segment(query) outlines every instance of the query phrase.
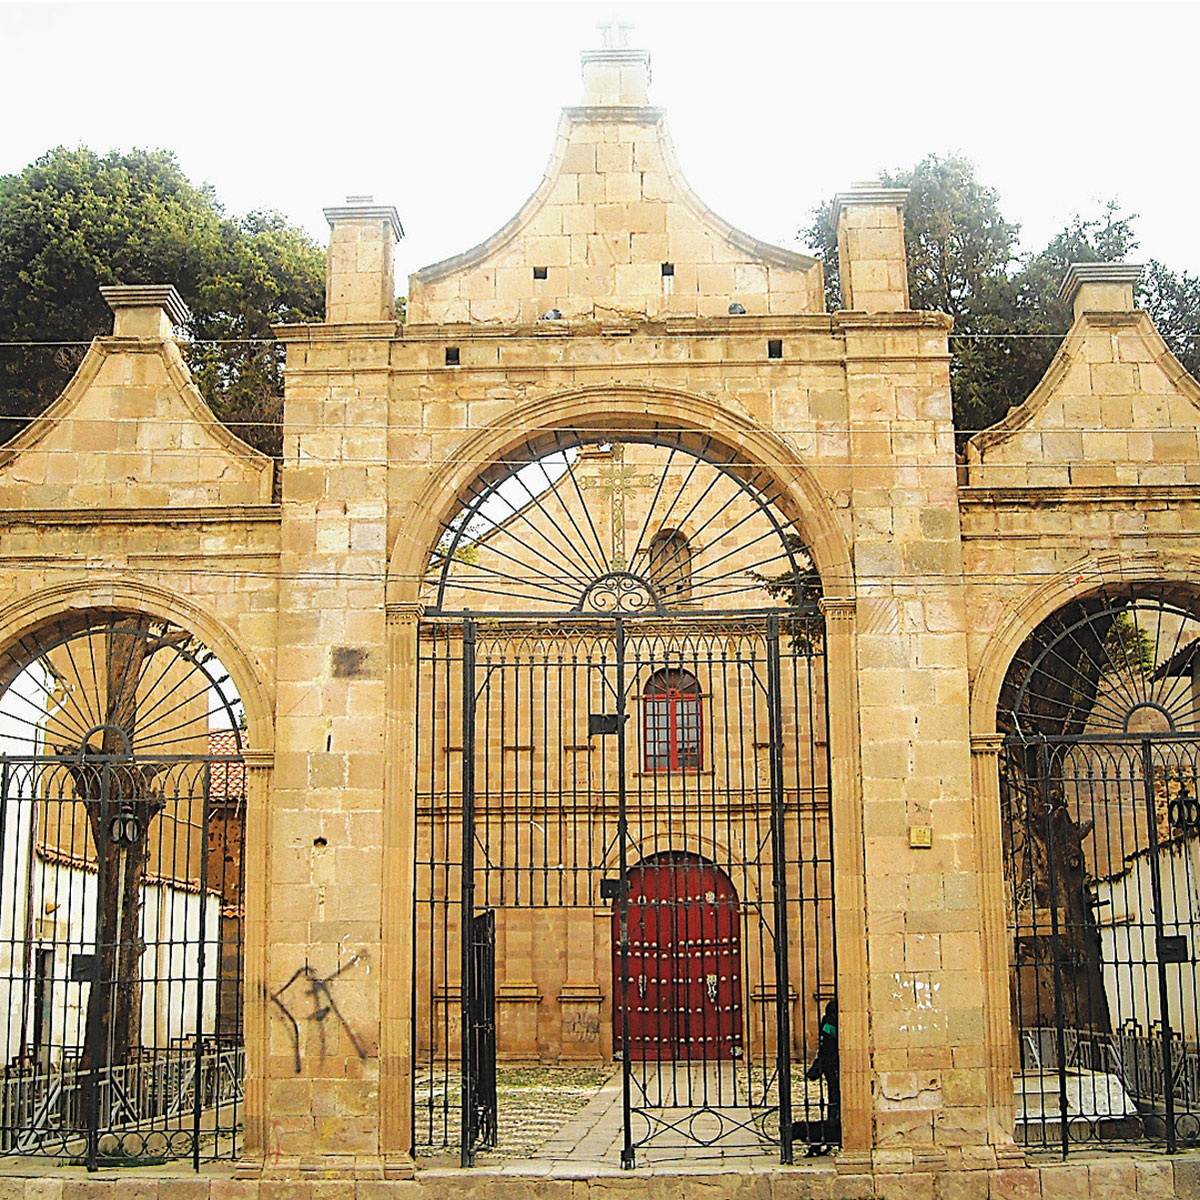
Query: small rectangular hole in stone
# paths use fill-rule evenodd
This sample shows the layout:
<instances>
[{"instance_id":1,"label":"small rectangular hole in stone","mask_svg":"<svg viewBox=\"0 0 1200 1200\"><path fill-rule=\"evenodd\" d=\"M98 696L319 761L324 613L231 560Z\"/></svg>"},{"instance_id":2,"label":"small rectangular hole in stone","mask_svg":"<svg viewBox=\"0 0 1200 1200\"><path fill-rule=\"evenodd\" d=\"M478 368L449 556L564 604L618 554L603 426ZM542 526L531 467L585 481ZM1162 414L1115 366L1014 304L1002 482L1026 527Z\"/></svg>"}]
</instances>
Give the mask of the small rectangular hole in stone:
<instances>
[{"instance_id":1,"label":"small rectangular hole in stone","mask_svg":"<svg viewBox=\"0 0 1200 1200\"><path fill-rule=\"evenodd\" d=\"M661 265L661 273L662 277L673 277L675 272L674 264L670 262L663 262Z\"/></svg>"},{"instance_id":2,"label":"small rectangular hole in stone","mask_svg":"<svg viewBox=\"0 0 1200 1200\"><path fill-rule=\"evenodd\" d=\"M783 344L781 339L769 339L767 345L767 354L769 359L781 359L783 356Z\"/></svg>"},{"instance_id":3,"label":"small rectangular hole in stone","mask_svg":"<svg viewBox=\"0 0 1200 1200\"><path fill-rule=\"evenodd\" d=\"M544 266L536 266L532 268L534 280L546 280L548 277L548 268Z\"/></svg>"},{"instance_id":4,"label":"small rectangular hole in stone","mask_svg":"<svg viewBox=\"0 0 1200 1200\"><path fill-rule=\"evenodd\" d=\"M445 347L445 365L450 366L455 366L460 365L460 351L458 347Z\"/></svg>"}]
</instances>

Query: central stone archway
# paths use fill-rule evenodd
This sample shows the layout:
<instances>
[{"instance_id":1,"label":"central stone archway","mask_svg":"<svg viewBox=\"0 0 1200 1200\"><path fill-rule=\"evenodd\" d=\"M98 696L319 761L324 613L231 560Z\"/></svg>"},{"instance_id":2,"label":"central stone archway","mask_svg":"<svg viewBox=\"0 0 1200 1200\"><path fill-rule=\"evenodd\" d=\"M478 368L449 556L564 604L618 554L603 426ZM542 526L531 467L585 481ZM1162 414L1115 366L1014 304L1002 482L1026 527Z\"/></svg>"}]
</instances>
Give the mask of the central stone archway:
<instances>
[{"instance_id":1,"label":"central stone archway","mask_svg":"<svg viewBox=\"0 0 1200 1200\"><path fill-rule=\"evenodd\" d=\"M735 979L714 975L711 1006L726 998L747 1023L736 1047L701 1046L686 1080L634 1080L624 1053L625 1106L638 1126L622 1151L624 1161L664 1132L703 1145L772 1136L791 1160L791 1064L815 1050L817 996L795 991L790 974L834 997L832 846L820 575L807 540L815 531L837 573L841 543L827 502L817 520L801 501L812 482L779 440L707 405L694 404L688 418L711 424L702 432L681 423L680 408L649 413L645 391L624 388L583 431L567 421L566 402L524 412L494 435L474 435L426 489L441 496L437 526L424 515L423 607L411 611L416 655L416 1016L418 1144L449 1146L462 1135L462 1160L469 1163L475 1148L465 1130L494 1128L475 1115L476 1022L496 1023L500 1056L606 1059L621 980L608 978L611 962L629 962L628 933L619 949L591 913L606 898L617 903L621 929L628 929L628 870L648 837L677 847L719 828L732 860L714 865L761 899L736 932L749 956ZM464 930L495 913L498 1014L481 1013L467 987ZM461 1125L428 1103L458 1086L463 1093ZM796 1096L799 1115L816 1125L828 1096ZM393 559L394 583L411 585L402 532ZM654 680L692 680L686 701L677 687L655 690ZM788 488L777 469L791 457L795 468ZM615 846L621 848L612 879L604 873ZM826 897L802 909L800 894Z\"/></svg>"}]
</instances>

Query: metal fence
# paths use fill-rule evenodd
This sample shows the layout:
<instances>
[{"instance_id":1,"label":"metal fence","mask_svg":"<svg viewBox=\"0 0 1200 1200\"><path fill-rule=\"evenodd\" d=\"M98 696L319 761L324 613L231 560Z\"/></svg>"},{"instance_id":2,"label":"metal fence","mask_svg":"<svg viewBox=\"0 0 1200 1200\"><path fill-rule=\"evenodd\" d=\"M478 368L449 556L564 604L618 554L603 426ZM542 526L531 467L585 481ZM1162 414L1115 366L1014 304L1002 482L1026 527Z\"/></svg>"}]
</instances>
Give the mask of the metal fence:
<instances>
[{"instance_id":1,"label":"metal fence","mask_svg":"<svg viewBox=\"0 0 1200 1200\"><path fill-rule=\"evenodd\" d=\"M416 1142L427 1149L456 1148L467 1165L476 1149L456 1109L474 1112L471 1014L475 999L460 932L479 910L495 913L498 1054L503 1058L564 1062L621 1061L624 1163L669 1148L683 1155L698 1149L773 1151L790 1162L793 1142L825 1144L839 1140L836 1064L793 1096L793 1062L805 1065L816 1055L822 1012L834 998L835 963L823 638L819 617L775 614L724 618L426 619L420 636L416 986L418 1068L430 1083L416 1112Z\"/></svg>"},{"instance_id":2,"label":"metal fence","mask_svg":"<svg viewBox=\"0 0 1200 1200\"><path fill-rule=\"evenodd\" d=\"M242 1116L243 836L245 811L244 764L238 756L57 755L0 758L0 1154L50 1156L84 1162L90 1168L119 1162L237 1157Z\"/></svg>"},{"instance_id":3,"label":"metal fence","mask_svg":"<svg viewBox=\"0 0 1200 1200\"><path fill-rule=\"evenodd\" d=\"M1057 1147L1065 1156L1074 1144L1138 1139L1161 1142L1170 1152L1200 1136L1200 967L1197 890L1200 843L1200 810L1193 799L1200 781L1200 736L1174 731L1167 735L1013 739L1007 746L1001 772L1014 945L1013 983L1022 1052L1016 1083L1019 1136L1028 1143Z\"/></svg>"}]
</instances>

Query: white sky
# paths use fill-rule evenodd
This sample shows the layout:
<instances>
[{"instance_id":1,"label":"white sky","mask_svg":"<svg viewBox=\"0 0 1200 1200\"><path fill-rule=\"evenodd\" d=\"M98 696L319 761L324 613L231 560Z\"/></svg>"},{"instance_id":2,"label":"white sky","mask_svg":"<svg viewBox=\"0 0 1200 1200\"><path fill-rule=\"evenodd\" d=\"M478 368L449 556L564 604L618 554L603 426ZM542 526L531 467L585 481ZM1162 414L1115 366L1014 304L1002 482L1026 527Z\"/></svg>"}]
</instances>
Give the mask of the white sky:
<instances>
[{"instance_id":1,"label":"white sky","mask_svg":"<svg viewBox=\"0 0 1200 1200\"><path fill-rule=\"evenodd\" d=\"M1037 249L1077 210L1091 211L1111 196L1138 214L1143 256L1200 274L1200 223L1195 218L1196 52L1200 7L1194 4L622 3L490 4L280 3L0 4L1 173L15 172L53 145L86 143L99 151L136 145L173 148L191 179L212 183L230 211L276 207L323 242L328 232L320 209L358 192L397 206L408 236L400 246L399 275L473 245L506 221L536 187L549 156L560 107L580 101L579 50L599 45L598 20L633 20L633 44L652 51L652 102L667 108L679 160L695 191L721 215L756 236L788 245L817 202L881 169L910 166L928 152L960 151L975 160L982 179L999 190L1007 218L1022 223L1024 246Z\"/></svg>"}]
</instances>

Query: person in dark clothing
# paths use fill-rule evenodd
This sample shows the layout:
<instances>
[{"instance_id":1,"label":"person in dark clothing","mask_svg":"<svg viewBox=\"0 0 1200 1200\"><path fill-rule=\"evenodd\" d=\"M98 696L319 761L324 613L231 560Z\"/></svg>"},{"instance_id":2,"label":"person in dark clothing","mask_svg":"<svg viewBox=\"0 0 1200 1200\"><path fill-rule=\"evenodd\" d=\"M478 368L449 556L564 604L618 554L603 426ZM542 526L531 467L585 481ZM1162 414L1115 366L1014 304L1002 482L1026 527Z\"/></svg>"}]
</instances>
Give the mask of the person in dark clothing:
<instances>
[{"instance_id":1,"label":"person in dark clothing","mask_svg":"<svg viewBox=\"0 0 1200 1200\"><path fill-rule=\"evenodd\" d=\"M807 1144L807 1156L828 1154L841 1140L840 1101L840 1074L838 1045L837 1002L835 998L827 1003L821 1018L817 1054L804 1075L808 1081L824 1081L824 1116L817 1120L803 1120L794 1122L792 1128L792 1144Z\"/></svg>"}]
</instances>

